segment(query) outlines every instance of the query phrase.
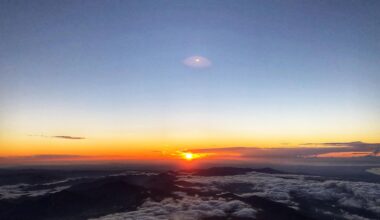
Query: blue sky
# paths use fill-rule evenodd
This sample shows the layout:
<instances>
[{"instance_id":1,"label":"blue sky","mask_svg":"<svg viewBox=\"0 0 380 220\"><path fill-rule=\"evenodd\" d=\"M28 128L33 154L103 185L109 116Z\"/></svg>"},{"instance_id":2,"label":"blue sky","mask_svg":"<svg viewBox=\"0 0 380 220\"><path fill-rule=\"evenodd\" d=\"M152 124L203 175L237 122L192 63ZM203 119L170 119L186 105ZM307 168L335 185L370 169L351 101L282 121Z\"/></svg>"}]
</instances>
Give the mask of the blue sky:
<instances>
[{"instance_id":1,"label":"blue sky","mask_svg":"<svg viewBox=\"0 0 380 220\"><path fill-rule=\"evenodd\" d=\"M1 130L21 134L48 133L52 130L65 132L51 135L78 135L69 132L81 131L79 136L92 126L99 127L98 132L111 129L120 120L131 125L115 129L121 132L134 132L141 127L148 129L153 126L162 133L169 133L179 127L194 127L216 133L220 127L226 127L226 133L256 133L263 129L266 137L285 129L293 130L288 135L318 132L325 136L324 141L333 141L335 137L350 141L364 140L373 141L380 130L380 88L380 2L376 1L1 1L0 6L0 100L2 107L0 113L4 122ZM185 58L196 55L203 56L212 62L211 67L199 69L189 67L181 63ZM74 123L92 123L92 117L99 119L87 128L75 129ZM309 142L317 141L311 136Z\"/></svg>"}]
</instances>

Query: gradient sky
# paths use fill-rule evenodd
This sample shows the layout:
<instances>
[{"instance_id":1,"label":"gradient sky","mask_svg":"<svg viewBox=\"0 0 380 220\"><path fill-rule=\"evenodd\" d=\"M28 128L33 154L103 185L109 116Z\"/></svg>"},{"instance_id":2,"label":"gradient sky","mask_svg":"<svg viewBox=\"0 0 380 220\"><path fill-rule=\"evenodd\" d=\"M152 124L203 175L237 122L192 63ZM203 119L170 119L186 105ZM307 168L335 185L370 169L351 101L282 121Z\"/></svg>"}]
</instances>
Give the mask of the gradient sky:
<instances>
[{"instance_id":1,"label":"gradient sky","mask_svg":"<svg viewBox=\"0 0 380 220\"><path fill-rule=\"evenodd\" d=\"M245 146L268 147L295 146L304 143L364 141L374 143L380 141L380 1L145 1L16 1L0 1L0 156L46 154L121 155L147 156L156 152L201 148ZM184 59L197 55L211 62L200 69L185 64ZM84 138L73 139L67 136Z\"/></svg>"}]
</instances>

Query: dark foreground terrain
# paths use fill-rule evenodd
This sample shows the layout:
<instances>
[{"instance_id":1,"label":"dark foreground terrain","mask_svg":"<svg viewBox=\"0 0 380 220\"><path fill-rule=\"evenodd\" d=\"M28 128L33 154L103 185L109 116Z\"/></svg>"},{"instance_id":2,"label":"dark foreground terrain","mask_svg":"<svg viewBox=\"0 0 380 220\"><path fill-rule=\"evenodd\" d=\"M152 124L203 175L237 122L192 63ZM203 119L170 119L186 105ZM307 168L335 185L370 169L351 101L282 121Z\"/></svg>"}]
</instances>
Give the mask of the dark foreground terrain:
<instances>
[{"instance_id":1,"label":"dark foreground terrain","mask_svg":"<svg viewBox=\"0 0 380 220\"><path fill-rule=\"evenodd\" d=\"M315 219L380 219L380 183L353 181L317 176L293 174L269 168L254 169L248 168L221 167L200 170L156 173L125 171L80 171L70 172L66 171L26 170L0 171L0 177L10 176L8 179L1 178L0 185L0 219L10 220L43 219L67 219L71 220L82 219L139 219L204 219L208 220L227 219L284 219L300 220Z\"/></svg>"}]
</instances>

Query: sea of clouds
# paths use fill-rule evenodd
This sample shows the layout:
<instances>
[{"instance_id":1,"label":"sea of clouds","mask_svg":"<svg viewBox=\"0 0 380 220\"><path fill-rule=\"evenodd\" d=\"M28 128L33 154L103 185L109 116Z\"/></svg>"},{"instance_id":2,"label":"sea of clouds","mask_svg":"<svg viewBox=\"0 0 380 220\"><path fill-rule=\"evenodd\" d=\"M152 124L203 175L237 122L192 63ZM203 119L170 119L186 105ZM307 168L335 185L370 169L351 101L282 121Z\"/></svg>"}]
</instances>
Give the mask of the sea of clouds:
<instances>
[{"instance_id":1,"label":"sea of clouds","mask_svg":"<svg viewBox=\"0 0 380 220\"><path fill-rule=\"evenodd\" d=\"M237 187L238 192L234 193L245 198L253 195L267 198L271 200L283 203L298 210L299 204L297 198L312 199L316 201L327 202L333 204L348 216L356 216L348 211L354 209L360 209L374 213L380 216L380 184L364 182L357 182L338 180L325 179L320 177L316 177L303 175L271 174L252 172L244 175L224 176L213 176L209 177L199 176L182 176L181 180L202 185L198 188L204 190L222 191L232 185L241 184L245 186L243 191ZM320 210L323 212L328 212L328 210Z\"/></svg>"},{"instance_id":2,"label":"sea of clouds","mask_svg":"<svg viewBox=\"0 0 380 220\"><path fill-rule=\"evenodd\" d=\"M20 197L35 197L40 196L51 193L55 193L61 191L65 189L70 188L70 185L66 185L58 186L52 186L57 184L50 183L48 184L35 185L27 184L22 184L6 185L0 186L0 199L16 199Z\"/></svg>"},{"instance_id":3,"label":"sea of clouds","mask_svg":"<svg viewBox=\"0 0 380 220\"><path fill-rule=\"evenodd\" d=\"M95 219L98 220L163 220L167 219L176 220L191 220L200 219L208 217L224 217L231 216L254 219L257 211L246 204L238 200L227 200L223 198L206 197L196 196L198 195L191 196L181 192L175 192L177 198L168 198L164 199L159 202L156 202L149 199L142 204L136 211L125 212L108 215Z\"/></svg>"}]
</instances>

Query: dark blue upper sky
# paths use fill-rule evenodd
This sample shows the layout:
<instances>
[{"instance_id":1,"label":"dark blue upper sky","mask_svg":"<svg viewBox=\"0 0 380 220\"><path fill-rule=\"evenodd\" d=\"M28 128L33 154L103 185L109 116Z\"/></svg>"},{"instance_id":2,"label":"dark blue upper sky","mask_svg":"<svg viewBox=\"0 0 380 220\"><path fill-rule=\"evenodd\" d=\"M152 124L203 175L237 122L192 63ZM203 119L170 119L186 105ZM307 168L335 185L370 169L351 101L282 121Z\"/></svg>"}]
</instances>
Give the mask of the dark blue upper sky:
<instances>
[{"instance_id":1,"label":"dark blue upper sky","mask_svg":"<svg viewBox=\"0 0 380 220\"><path fill-rule=\"evenodd\" d=\"M219 126L229 128L228 132L273 135L289 128L289 134L308 131L339 137L366 138L371 141L379 133L380 93L380 1L196 1L2 1L0 3L0 100L2 107L0 115L10 119L0 129L26 133L45 132L49 126L60 131L71 130L66 124L83 122L83 116L98 118L94 126L119 126L106 124L102 122L123 120L132 127L120 127L120 132L125 130L132 131L152 126L164 133L180 127L186 132L196 126L211 132ZM183 64L183 59L197 55L209 59L213 64L206 68L193 68ZM62 122L55 117L62 116ZM31 124L45 123L45 126Z\"/></svg>"}]
</instances>

